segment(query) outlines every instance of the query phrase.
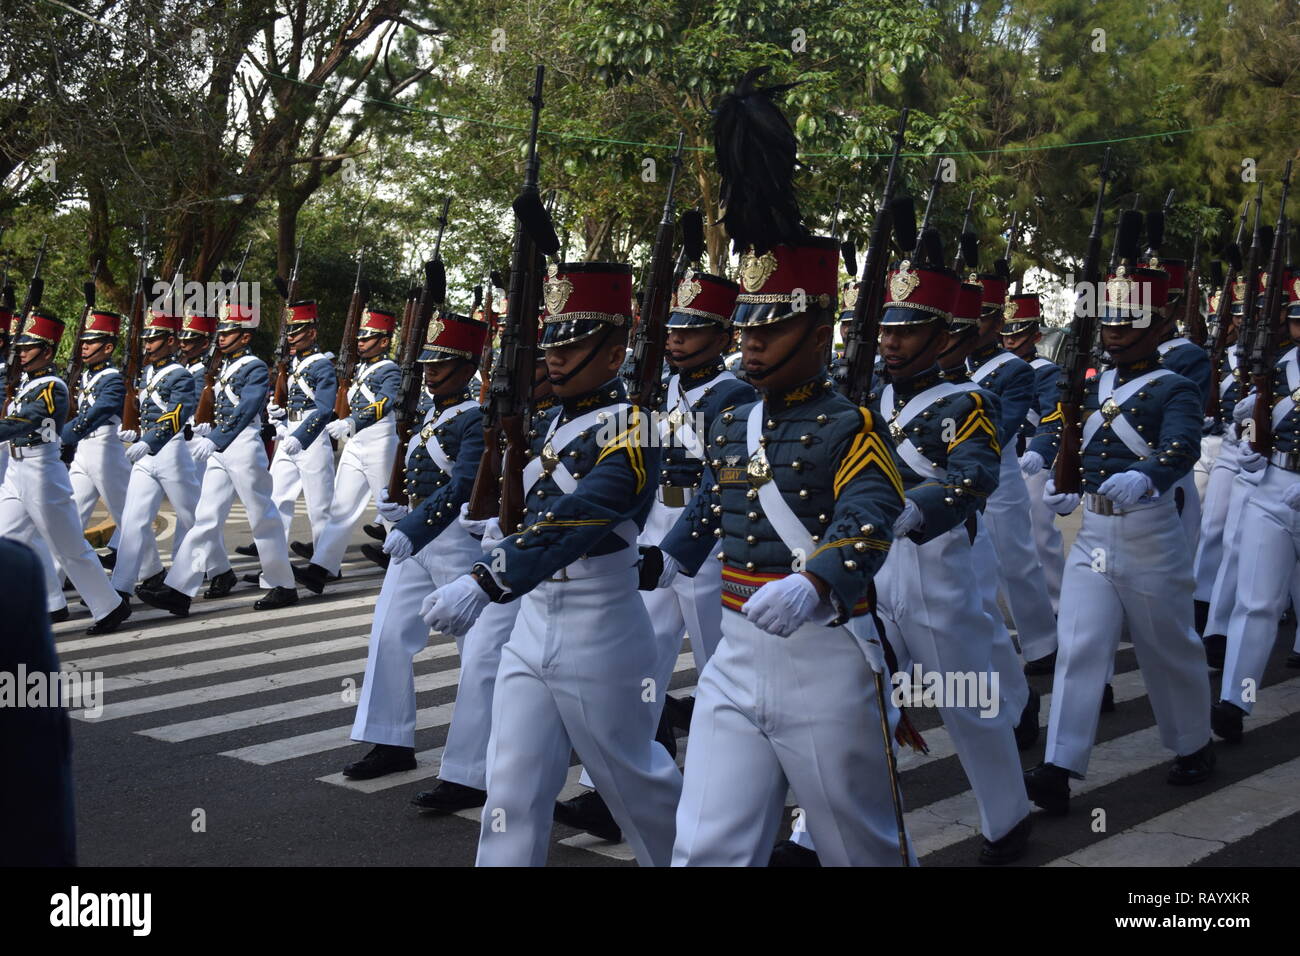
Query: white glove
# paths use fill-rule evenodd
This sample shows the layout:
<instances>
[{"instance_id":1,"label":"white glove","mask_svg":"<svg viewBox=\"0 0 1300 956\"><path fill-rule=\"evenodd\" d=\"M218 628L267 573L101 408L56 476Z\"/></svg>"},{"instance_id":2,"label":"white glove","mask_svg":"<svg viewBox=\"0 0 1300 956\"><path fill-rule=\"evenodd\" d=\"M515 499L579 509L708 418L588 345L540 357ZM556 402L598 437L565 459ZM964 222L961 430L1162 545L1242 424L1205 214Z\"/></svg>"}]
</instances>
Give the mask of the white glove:
<instances>
[{"instance_id":1,"label":"white glove","mask_svg":"<svg viewBox=\"0 0 1300 956\"><path fill-rule=\"evenodd\" d=\"M1054 513L1060 516L1067 516L1076 509L1080 501L1080 495L1072 493L1057 493L1053 478L1048 478L1044 490L1043 501Z\"/></svg>"},{"instance_id":2,"label":"white glove","mask_svg":"<svg viewBox=\"0 0 1300 956\"><path fill-rule=\"evenodd\" d=\"M273 421L277 421L286 417L287 413L286 409L274 403L269 403L266 409L266 413L268 418Z\"/></svg>"},{"instance_id":3,"label":"white glove","mask_svg":"<svg viewBox=\"0 0 1300 956\"><path fill-rule=\"evenodd\" d=\"M382 546L382 550L392 558L393 563L398 564L410 557L413 552L413 543L407 535L398 529L393 529L387 536Z\"/></svg>"},{"instance_id":4,"label":"white glove","mask_svg":"<svg viewBox=\"0 0 1300 956\"><path fill-rule=\"evenodd\" d=\"M352 436L354 432L354 426L351 418L345 418L343 419L337 419L328 423L325 427L329 435L336 440L344 440Z\"/></svg>"},{"instance_id":5,"label":"white glove","mask_svg":"<svg viewBox=\"0 0 1300 956\"><path fill-rule=\"evenodd\" d=\"M1243 424L1245 420L1253 415L1256 398L1256 394L1251 394L1240 400L1234 406L1232 416L1235 423L1239 425Z\"/></svg>"},{"instance_id":6,"label":"white glove","mask_svg":"<svg viewBox=\"0 0 1300 956\"><path fill-rule=\"evenodd\" d=\"M1296 511L1300 511L1300 481L1290 485L1282 492L1282 502L1289 508Z\"/></svg>"},{"instance_id":7,"label":"white glove","mask_svg":"<svg viewBox=\"0 0 1300 956\"><path fill-rule=\"evenodd\" d=\"M203 423L201 424L195 424L191 426L192 435L197 438L205 438L210 434L212 427L212 423Z\"/></svg>"},{"instance_id":8,"label":"white glove","mask_svg":"<svg viewBox=\"0 0 1300 956\"><path fill-rule=\"evenodd\" d=\"M302 450L302 445L298 438L293 434L289 434L281 440L281 447L285 454L291 456L299 454Z\"/></svg>"},{"instance_id":9,"label":"white glove","mask_svg":"<svg viewBox=\"0 0 1300 956\"><path fill-rule=\"evenodd\" d=\"M1019 465L1023 476L1027 478L1035 475L1044 469L1045 463L1041 455L1037 452L1032 450L1027 450L1024 455L1019 458Z\"/></svg>"},{"instance_id":10,"label":"white glove","mask_svg":"<svg viewBox=\"0 0 1300 956\"><path fill-rule=\"evenodd\" d=\"M276 440L282 442L290 433L285 424L281 422L278 422L273 425Z\"/></svg>"},{"instance_id":11,"label":"white glove","mask_svg":"<svg viewBox=\"0 0 1300 956\"><path fill-rule=\"evenodd\" d=\"M421 617L429 627L438 632L456 637L466 634L490 599L472 575L465 574L427 596L422 603Z\"/></svg>"},{"instance_id":12,"label":"white glove","mask_svg":"<svg viewBox=\"0 0 1300 956\"><path fill-rule=\"evenodd\" d=\"M139 437L138 431L119 428L118 435L120 441L124 443L133 443L137 441Z\"/></svg>"},{"instance_id":13,"label":"white glove","mask_svg":"<svg viewBox=\"0 0 1300 956\"><path fill-rule=\"evenodd\" d=\"M1152 494L1154 487L1149 477L1143 473L1129 470L1108 477L1098 488L1099 493L1122 507L1126 507L1136 504L1139 500Z\"/></svg>"},{"instance_id":14,"label":"white glove","mask_svg":"<svg viewBox=\"0 0 1300 956\"><path fill-rule=\"evenodd\" d=\"M499 517L493 517L486 520L481 542L481 547L484 554L489 554L505 541L505 535L501 527Z\"/></svg>"},{"instance_id":15,"label":"white glove","mask_svg":"<svg viewBox=\"0 0 1300 956\"><path fill-rule=\"evenodd\" d=\"M137 441L129 445L125 450L125 455L130 462L135 463L148 455L150 450L146 443Z\"/></svg>"},{"instance_id":16,"label":"white glove","mask_svg":"<svg viewBox=\"0 0 1300 956\"><path fill-rule=\"evenodd\" d=\"M917 505L912 500L907 499L903 510L893 525L893 533L895 538L900 538L912 531L919 529L924 524L924 518Z\"/></svg>"},{"instance_id":17,"label":"white glove","mask_svg":"<svg viewBox=\"0 0 1300 956\"><path fill-rule=\"evenodd\" d=\"M817 591L809 579L802 574L796 573L762 585L741 607L742 613L761 629L781 637L788 637L813 616L820 601Z\"/></svg>"},{"instance_id":18,"label":"white glove","mask_svg":"<svg viewBox=\"0 0 1300 956\"><path fill-rule=\"evenodd\" d=\"M405 503L388 501L387 492L383 491L377 505L377 509L381 517L390 523L395 523L410 514L410 509Z\"/></svg>"},{"instance_id":19,"label":"white glove","mask_svg":"<svg viewBox=\"0 0 1300 956\"><path fill-rule=\"evenodd\" d=\"M190 452L193 459L197 462L205 462L216 450L215 444L211 440L206 437L196 437L190 444Z\"/></svg>"},{"instance_id":20,"label":"white glove","mask_svg":"<svg viewBox=\"0 0 1300 956\"><path fill-rule=\"evenodd\" d=\"M1244 470L1251 473L1255 473L1260 471L1267 465L1267 459L1261 454L1249 448L1248 445L1243 445L1239 451L1238 464Z\"/></svg>"},{"instance_id":21,"label":"white glove","mask_svg":"<svg viewBox=\"0 0 1300 956\"><path fill-rule=\"evenodd\" d=\"M458 518L459 525L468 533L473 537L480 538L484 536L485 530L489 522L496 519L472 519L468 517L468 509L469 505L466 501L461 507Z\"/></svg>"}]
</instances>

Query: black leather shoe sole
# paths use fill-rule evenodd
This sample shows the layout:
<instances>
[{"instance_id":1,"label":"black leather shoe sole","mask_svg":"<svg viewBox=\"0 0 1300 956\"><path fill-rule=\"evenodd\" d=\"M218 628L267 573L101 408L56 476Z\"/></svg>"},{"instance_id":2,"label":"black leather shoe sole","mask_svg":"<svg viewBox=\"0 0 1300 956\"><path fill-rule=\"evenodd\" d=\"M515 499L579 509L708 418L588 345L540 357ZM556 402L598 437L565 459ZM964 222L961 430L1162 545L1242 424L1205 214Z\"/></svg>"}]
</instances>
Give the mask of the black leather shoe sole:
<instances>
[{"instance_id":1,"label":"black leather shoe sole","mask_svg":"<svg viewBox=\"0 0 1300 956\"><path fill-rule=\"evenodd\" d=\"M594 797L583 800L580 796L573 801L556 803L553 815L554 821L588 833L600 839L615 843L622 841L622 831L604 806L603 800L596 804ZM598 806L600 810L593 810L593 806Z\"/></svg>"},{"instance_id":2,"label":"black leather shoe sole","mask_svg":"<svg viewBox=\"0 0 1300 956\"><path fill-rule=\"evenodd\" d=\"M1006 865L1022 857L1027 849L1029 837L1032 830L1032 817L1028 815L1006 835L995 841L986 840L980 852L979 863L987 865Z\"/></svg>"},{"instance_id":3,"label":"black leather shoe sole","mask_svg":"<svg viewBox=\"0 0 1300 956\"><path fill-rule=\"evenodd\" d=\"M311 543L307 543L299 541L294 541L290 543L290 549L295 555L308 561L312 560L314 553L314 547Z\"/></svg>"},{"instance_id":4,"label":"black leather shoe sole","mask_svg":"<svg viewBox=\"0 0 1300 956\"><path fill-rule=\"evenodd\" d=\"M413 806L424 812L448 814L467 809L481 807L486 804L487 796L486 791L448 782L441 782L431 790L418 792L411 802Z\"/></svg>"},{"instance_id":5,"label":"black leather shoe sole","mask_svg":"<svg viewBox=\"0 0 1300 956\"><path fill-rule=\"evenodd\" d=\"M323 593L326 576L321 569L314 571L318 567L310 564L307 568L295 566L292 568L295 579L298 583L316 595Z\"/></svg>"},{"instance_id":6,"label":"black leather shoe sole","mask_svg":"<svg viewBox=\"0 0 1300 956\"><path fill-rule=\"evenodd\" d=\"M1167 777L1167 783L1178 786L1195 785L1203 782L1212 775L1216 761L1212 742L1208 742L1202 749L1191 755L1177 758L1171 768Z\"/></svg>"},{"instance_id":7,"label":"black leather shoe sole","mask_svg":"<svg viewBox=\"0 0 1300 956\"><path fill-rule=\"evenodd\" d=\"M255 544L246 545L238 546L234 549L237 554L250 557L258 557L258 551Z\"/></svg>"},{"instance_id":8,"label":"black leather shoe sole","mask_svg":"<svg viewBox=\"0 0 1300 956\"><path fill-rule=\"evenodd\" d=\"M114 632L131 614L131 607L129 599L124 598L117 608L88 628L85 633L92 635L99 635Z\"/></svg>"},{"instance_id":9,"label":"black leather shoe sole","mask_svg":"<svg viewBox=\"0 0 1300 956\"><path fill-rule=\"evenodd\" d=\"M1050 815L1059 816L1067 815L1069 809L1069 801L1068 778L1063 779L1064 787L1045 774L1041 766L1024 773L1024 781L1028 799Z\"/></svg>"},{"instance_id":10,"label":"black leather shoe sole","mask_svg":"<svg viewBox=\"0 0 1300 956\"><path fill-rule=\"evenodd\" d=\"M147 589L142 586L137 588L135 594L143 602L153 607L167 611L179 617L188 617L191 602L188 597L165 585L159 589Z\"/></svg>"},{"instance_id":11,"label":"black leather shoe sole","mask_svg":"<svg viewBox=\"0 0 1300 956\"><path fill-rule=\"evenodd\" d=\"M392 773L416 769L417 763L413 750L401 753L393 752L380 756L369 756L344 767L342 772L345 777L358 780L373 779Z\"/></svg>"},{"instance_id":12,"label":"black leather shoe sole","mask_svg":"<svg viewBox=\"0 0 1300 956\"><path fill-rule=\"evenodd\" d=\"M254 609L260 611L273 610L297 604L299 599L296 589L277 587L270 590L267 595L254 603Z\"/></svg>"}]
</instances>

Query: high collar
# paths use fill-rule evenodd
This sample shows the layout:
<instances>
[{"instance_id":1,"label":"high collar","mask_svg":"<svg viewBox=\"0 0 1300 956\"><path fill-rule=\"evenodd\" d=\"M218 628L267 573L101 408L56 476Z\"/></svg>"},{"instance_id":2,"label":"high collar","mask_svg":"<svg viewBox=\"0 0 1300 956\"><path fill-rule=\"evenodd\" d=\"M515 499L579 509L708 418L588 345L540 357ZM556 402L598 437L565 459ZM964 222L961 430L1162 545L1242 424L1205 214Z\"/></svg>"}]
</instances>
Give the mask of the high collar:
<instances>
[{"instance_id":1,"label":"high collar","mask_svg":"<svg viewBox=\"0 0 1300 956\"><path fill-rule=\"evenodd\" d=\"M626 400L626 390L621 379L616 377L608 381L599 387L583 394L562 398L562 402L565 418L571 418L595 409L615 404Z\"/></svg>"},{"instance_id":2,"label":"high collar","mask_svg":"<svg viewBox=\"0 0 1300 956\"><path fill-rule=\"evenodd\" d=\"M706 362L699 366L679 372L682 384L693 386L704 382L714 377L725 370L725 366L722 356L717 356L713 360Z\"/></svg>"},{"instance_id":3,"label":"high collar","mask_svg":"<svg viewBox=\"0 0 1300 956\"><path fill-rule=\"evenodd\" d=\"M764 391L764 408L770 412L779 412L799 407L820 397L833 388L832 382L826 377L826 370L822 367L814 376L780 392Z\"/></svg>"},{"instance_id":4,"label":"high collar","mask_svg":"<svg viewBox=\"0 0 1300 956\"><path fill-rule=\"evenodd\" d=\"M361 359L360 364L364 366L371 366L385 359L387 357L382 353L366 359Z\"/></svg>"},{"instance_id":5,"label":"high collar","mask_svg":"<svg viewBox=\"0 0 1300 956\"><path fill-rule=\"evenodd\" d=\"M970 381L970 377L967 369L963 364L950 369L940 369L940 375L943 381L956 384L965 383Z\"/></svg>"},{"instance_id":6,"label":"high collar","mask_svg":"<svg viewBox=\"0 0 1300 956\"><path fill-rule=\"evenodd\" d=\"M1117 376L1120 381L1124 381L1146 373L1160 367L1160 355L1155 349L1140 359L1126 363L1116 363Z\"/></svg>"},{"instance_id":7,"label":"high collar","mask_svg":"<svg viewBox=\"0 0 1300 956\"><path fill-rule=\"evenodd\" d=\"M909 378L898 379L890 375L890 380L894 387L896 399L905 396L915 395L944 381L937 363L928 369Z\"/></svg>"},{"instance_id":8,"label":"high collar","mask_svg":"<svg viewBox=\"0 0 1300 956\"><path fill-rule=\"evenodd\" d=\"M980 365L1005 351L1001 343L995 342L987 346L975 350L968 356L968 361L971 365L976 366Z\"/></svg>"},{"instance_id":9,"label":"high collar","mask_svg":"<svg viewBox=\"0 0 1300 956\"><path fill-rule=\"evenodd\" d=\"M157 359L148 362L151 367L160 368L175 361L176 355L164 353Z\"/></svg>"},{"instance_id":10,"label":"high collar","mask_svg":"<svg viewBox=\"0 0 1300 956\"><path fill-rule=\"evenodd\" d=\"M248 354L250 350L246 347L240 349L233 353L224 355L223 361L228 364L241 358Z\"/></svg>"},{"instance_id":11,"label":"high collar","mask_svg":"<svg viewBox=\"0 0 1300 956\"><path fill-rule=\"evenodd\" d=\"M535 400L534 405L534 412L539 412L547 410L558 404L558 398L551 394Z\"/></svg>"},{"instance_id":12,"label":"high collar","mask_svg":"<svg viewBox=\"0 0 1300 956\"><path fill-rule=\"evenodd\" d=\"M468 386L457 392L443 396L434 396L433 401L434 407L440 411L462 402L469 398L469 393Z\"/></svg>"},{"instance_id":13,"label":"high collar","mask_svg":"<svg viewBox=\"0 0 1300 956\"><path fill-rule=\"evenodd\" d=\"M319 346L314 343L311 347L303 351L294 352L294 359L299 362L306 358L319 352L321 352Z\"/></svg>"},{"instance_id":14,"label":"high collar","mask_svg":"<svg viewBox=\"0 0 1300 956\"><path fill-rule=\"evenodd\" d=\"M86 372L93 375L101 371L109 366L109 360L101 360L99 362L86 366Z\"/></svg>"}]
</instances>

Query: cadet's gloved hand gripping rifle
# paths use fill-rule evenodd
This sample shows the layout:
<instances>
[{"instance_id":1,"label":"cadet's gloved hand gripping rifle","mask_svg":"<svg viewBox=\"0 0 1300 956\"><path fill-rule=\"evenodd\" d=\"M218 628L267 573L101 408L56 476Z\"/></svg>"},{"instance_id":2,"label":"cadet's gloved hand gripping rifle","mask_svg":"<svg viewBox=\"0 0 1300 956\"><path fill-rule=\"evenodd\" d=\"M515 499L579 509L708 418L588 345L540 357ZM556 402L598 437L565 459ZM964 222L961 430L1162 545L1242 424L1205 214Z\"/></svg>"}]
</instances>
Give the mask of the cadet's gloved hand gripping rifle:
<instances>
[{"instance_id":1,"label":"cadet's gloved hand gripping rifle","mask_svg":"<svg viewBox=\"0 0 1300 956\"><path fill-rule=\"evenodd\" d=\"M288 401L288 384L290 360L289 331L290 303L294 301L297 294L302 243L298 244L293 267L287 282L278 274L274 279L274 285L282 300L283 305L276 352L276 375L272 398L272 403L284 409Z\"/></svg>"}]
</instances>

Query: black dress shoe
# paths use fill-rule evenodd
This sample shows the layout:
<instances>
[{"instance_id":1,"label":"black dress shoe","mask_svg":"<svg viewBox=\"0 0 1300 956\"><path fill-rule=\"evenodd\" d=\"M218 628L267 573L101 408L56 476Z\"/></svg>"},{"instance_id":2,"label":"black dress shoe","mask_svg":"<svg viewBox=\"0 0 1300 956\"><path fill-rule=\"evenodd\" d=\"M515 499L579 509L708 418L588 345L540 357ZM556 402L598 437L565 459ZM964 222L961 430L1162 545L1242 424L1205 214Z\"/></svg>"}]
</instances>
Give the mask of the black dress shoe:
<instances>
[{"instance_id":1,"label":"black dress shoe","mask_svg":"<svg viewBox=\"0 0 1300 956\"><path fill-rule=\"evenodd\" d=\"M234 549L237 554L250 557L258 557L258 551L255 543L251 544L238 546Z\"/></svg>"},{"instance_id":2,"label":"black dress shoe","mask_svg":"<svg viewBox=\"0 0 1300 956\"><path fill-rule=\"evenodd\" d=\"M668 751L669 756L675 760L677 755L677 744L675 736L673 723L666 707L661 714L654 739Z\"/></svg>"},{"instance_id":3,"label":"black dress shoe","mask_svg":"<svg viewBox=\"0 0 1300 956\"><path fill-rule=\"evenodd\" d=\"M289 546L291 551L296 555L310 562L314 555L314 546L312 543L299 541L292 541Z\"/></svg>"},{"instance_id":4,"label":"black dress shoe","mask_svg":"<svg viewBox=\"0 0 1300 956\"><path fill-rule=\"evenodd\" d=\"M1300 668L1300 652L1292 651L1286 659L1285 666L1288 668Z\"/></svg>"},{"instance_id":5,"label":"black dress shoe","mask_svg":"<svg viewBox=\"0 0 1300 956\"><path fill-rule=\"evenodd\" d=\"M1023 710L1019 721L1014 730L1015 739L1019 750L1026 750L1033 746L1039 737L1040 696L1037 691L1029 688L1029 697Z\"/></svg>"},{"instance_id":6,"label":"black dress shoe","mask_svg":"<svg viewBox=\"0 0 1300 956\"><path fill-rule=\"evenodd\" d=\"M155 574L150 576L142 581L140 586L150 589L156 589L160 587L164 584L167 573L167 569L164 568Z\"/></svg>"},{"instance_id":7,"label":"black dress shoe","mask_svg":"<svg viewBox=\"0 0 1300 956\"><path fill-rule=\"evenodd\" d=\"M595 790L589 790L570 800L556 803L553 815L554 821L589 833L606 841L617 843L622 841L621 829L615 821L603 799Z\"/></svg>"},{"instance_id":8,"label":"black dress shoe","mask_svg":"<svg viewBox=\"0 0 1300 956\"><path fill-rule=\"evenodd\" d=\"M239 580L232 569L227 569L211 580L208 588L204 593L204 599L214 599L224 597L231 593Z\"/></svg>"},{"instance_id":9,"label":"black dress shoe","mask_svg":"<svg viewBox=\"0 0 1300 956\"><path fill-rule=\"evenodd\" d=\"M821 864L818 855L814 850L803 847L790 840L785 840L776 844L769 859L768 867L799 868L820 868Z\"/></svg>"},{"instance_id":10,"label":"black dress shoe","mask_svg":"<svg viewBox=\"0 0 1300 956\"><path fill-rule=\"evenodd\" d=\"M1052 675L1054 672L1057 654L1054 650L1051 654L1031 661L1027 661L1024 666L1024 673L1028 676Z\"/></svg>"},{"instance_id":11,"label":"black dress shoe","mask_svg":"<svg viewBox=\"0 0 1300 956\"><path fill-rule=\"evenodd\" d=\"M111 570L115 568L117 554L116 550L110 548L107 553L99 556L100 563L104 569Z\"/></svg>"},{"instance_id":12,"label":"black dress shoe","mask_svg":"<svg viewBox=\"0 0 1300 956\"><path fill-rule=\"evenodd\" d=\"M387 536L387 532L383 528L382 524L367 524L362 527L363 532L373 539L381 542L385 540Z\"/></svg>"},{"instance_id":13,"label":"black dress shoe","mask_svg":"<svg viewBox=\"0 0 1300 956\"><path fill-rule=\"evenodd\" d=\"M665 712L674 728L689 732L695 700L693 696L674 697L670 695L666 698L665 707Z\"/></svg>"},{"instance_id":14,"label":"black dress shoe","mask_svg":"<svg viewBox=\"0 0 1300 956\"><path fill-rule=\"evenodd\" d=\"M1024 772L1024 781L1028 797L1031 801L1051 815L1066 815L1069 807L1069 771L1049 763L1043 763L1032 769Z\"/></svg>"},{"instance_id":15,"label":"black dress shoe","mask_svg":"<svg viewBox=\"0 0 1300 956\"><path fill-rule=\"evenodd\" d=\"M1225 660L1227 639L1226 635L1212 634L1204 637L1203 642L1205 647L1207 663L1211 670L1223 670Z\"/></svg>"},{"instance_id":16,"label":"black dress shoe","mask_svg":"<svg viewBox=\"0 0 1300 956\"><path fill-rule=\"evenodd\" d=\"M299 600L296 588L276 587L270 590L267 595L254 602L254 609L260 611L273 610L296 604Z\"/></svg>"},{"instance_id":17,"label":"black dress shoe","mask_svg":"<svg viewBox=\"0 0 1300 956\"><path fill-rule=\"evenodd\" d=\"M980 852L979 863L987 865L1004 865L1019 859L1026 851L1032 826L1032 815L1027 815L1004 836L995 841L985 840Z\"/></svg>"},{"instance_id":18,"label":"black dress shoe","mask_svg":"<svg viewBox=\"0 0 1300 956\"><path fill-rule=\"evenodd\" d=\"M389 566L391 558L387 553L383 552L382 548L373 544L366 543L361 545L360 549L363 555L380 567L387 569Z\"/></svg>"},{"instance_id":19,"label":"black dress shoe","mask_svg":"<svg viewBox=\"0 0 1300 956\"><path fill-rule=\"evenodd\" d=\"M240 576L240 579L245 583L256 585L260 585L260 573L256 572L249 572Z\"/></svg>"},{"instance_id":20,"label":"black dress shoe","mask_svg":"<svg viewBox=\"0 0 1300 956\"><path fill-rule=\"evenodd\" d=\"M487 799L486 791L447 781L439 781L431 790L421 791L412 799L412 805L424 811L448 814L462 810L484 806Z\"/></svg>"},{"instance_id":21,"label":"black dress shoe","mask_svg":"<svg viewBox=\"0 0 1300 956\"><path fill-rule=\"evenodd\" d=\"M1189 755L1176 757L1167 777L1167 782L1173 785L1191 785L1203 782L1212 775L1216 760L1211 740L1199 750Z\"/></svg>"},{"instance_id":22,"label":"black dress shoe","mask_svg":"<svg viewBox=\"0 0 1300 956\"><path fill-rule=\"evenodd\" d=\"M49 618L51 623L58 623L66 621L71 617L69 609L65 607L49 612Z\"/></svg>"},{"instance_id":23,"label":"black dress shoe","mask_svg":"<svg viewBox=\"0 0 1300 956\"><path fill-rule=\"evenodd\" d=\"M192 599L183 593L165 584L155 588L146 588L142 585L136 589L136 596L145 603L156 608L166 610L177 616L184 617L188 616Z\"/></svg>"},{"instance_id":24,"label":"black dress shoe","mask_svg":"<svg viewBox=\"0 0 1300 956\"><path fill-rule=\"evenodd\" d=\"M1200 601L1194 601L1194 625L1195 629L1198 634L1203 634L1208 621L1209 608L1210 606L1208 602Z\"/></svg>"},{"instance_id":25,"label":"black dress shoe","mask_svg":"<svg viewBox=\"0 0 1300 956\"><path fill-rule=\"evenodd\" d=\"M1245 713L1241 708L1229 702L1220 700L1212 705L1210 719L1212 729L1215 734L1230 743L1239 743L1243 735L1243 720Z\"/></svg>"},{"instance_id":26,"label":"black dress shoe","mask_svg":"<svg viewBox=\"0 0 1300 956\"><path fill-rule=\"evenodd\" d=\"M365 757L344 767L342 772L345 777L358 780L371 779L392 773L414 769L417 765L414 748L377 744Z\"/></svg>"},{"instance_id":27,"label":"black dress shoe","mask_svg":"<svg viewBox=\"0 0 1300 956\"><path fill-rule=\"evenodd\" d=\"M1112 684L1107 683L1104 688L1100 709L1100 713L1110 713L1114 712L1116 708Z\"/></svg>"},{"instance_id":28,"label":"black dress shoe","mask_svg":"<svg viewBox=\"0 0 1300 956\"><path fill-rule=\"evenodd\" d=\"M296 566L292 568L296 581L313 593L318 595L322 593L329 578L328 572L317 564L309 564L305 566Z\"/></svg>"},{"instance_id":29,"label":"black dress shoe","mask_svg":"<svg viewBox=\"0 0 1300 956\"><path fill-rule=\"evenodd\" d=\"M84 633L91 635L98 635L110 633L116 630L120 624L130 617L131 611L131 605L129 599L124 598L118 607L102 618L96 621Z\"/></svg>"}]
</instances>

